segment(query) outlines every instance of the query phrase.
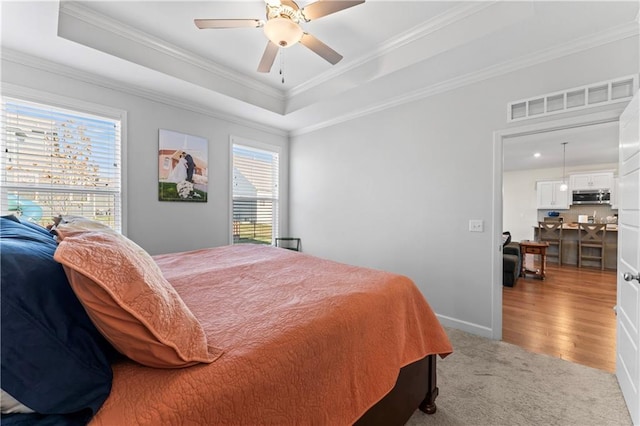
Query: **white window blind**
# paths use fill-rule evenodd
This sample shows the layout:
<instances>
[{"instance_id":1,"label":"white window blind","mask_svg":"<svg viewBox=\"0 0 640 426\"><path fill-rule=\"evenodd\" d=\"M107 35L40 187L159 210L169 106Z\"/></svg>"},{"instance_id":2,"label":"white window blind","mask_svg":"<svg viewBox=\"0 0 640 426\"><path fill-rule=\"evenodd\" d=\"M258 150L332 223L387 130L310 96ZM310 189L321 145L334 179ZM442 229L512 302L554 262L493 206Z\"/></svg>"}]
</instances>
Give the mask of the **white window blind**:
<instances>
[{"instance_id":1,"label":"white window blind","mask_svg":"<svg viewBox=\"0 0 640 426\"><path fill-rule=\"evenodd\" d=\"M31 221L45 225L50 224L52 218L58 215L78 215L102 221L116 230L121 230L121 121L5 97L2 101L2 107L1 198L3 214L15 214Z\"/></svg>"},{"instance_id":2,"label":"white window blind","mask_svg":"<svg viewBox=\"0 0 640 426\"><path fill-rule=\"evenodd\" d=\"M272 244L278 232L279 164L279 153L234 143L232 148L233 156L233 176L232 180L233 202L233 243L245 243Z\"/></svg>"}]
</instances>

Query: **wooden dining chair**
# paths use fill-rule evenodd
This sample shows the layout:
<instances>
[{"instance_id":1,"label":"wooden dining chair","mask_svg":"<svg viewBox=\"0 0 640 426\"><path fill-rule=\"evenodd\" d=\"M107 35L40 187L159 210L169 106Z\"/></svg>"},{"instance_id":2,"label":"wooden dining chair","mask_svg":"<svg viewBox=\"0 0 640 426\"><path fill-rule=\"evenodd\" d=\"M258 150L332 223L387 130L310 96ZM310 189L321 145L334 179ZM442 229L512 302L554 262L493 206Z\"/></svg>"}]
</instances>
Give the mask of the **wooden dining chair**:
<instances>
[{"instance_id":1,"label":"wooden dining chair","mask_svg":"<svg viewBox=\"0 0 640 426\"><path fill-rule=\"evenodd\" d=\"M563 221L540 221L538 224L538 242L545 242L549 244L549 248L553 246L557 248L557 251L547 251L547 257L556 257L558 265L562 265L562 230Z\"/></svg>"},{"instance_id":2,"label":"wooden dining chair","mask_svg":"<svg viewBox=\"0 0 640 426\"><path fill-rule=\"evenodd\" d=\"M606 224L601 224L579 223L578 236L578 267L582 267L582 261L585 260L600 261L601 270L604 270L605 260L605 248ZM595 254L597 250L599 254Z\"/></svg>"}]
</instances>

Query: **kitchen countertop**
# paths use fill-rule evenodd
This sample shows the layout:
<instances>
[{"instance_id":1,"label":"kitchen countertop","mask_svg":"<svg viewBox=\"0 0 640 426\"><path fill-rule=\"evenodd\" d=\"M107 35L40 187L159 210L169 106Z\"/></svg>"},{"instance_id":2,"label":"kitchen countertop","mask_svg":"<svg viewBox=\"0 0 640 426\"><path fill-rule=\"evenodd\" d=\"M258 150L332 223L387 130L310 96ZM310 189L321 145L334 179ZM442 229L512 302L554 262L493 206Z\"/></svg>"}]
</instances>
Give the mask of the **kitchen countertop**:
<instances>
[{"instance_id":1,"label":"kitchen countertop","mask_svg":"<svg viewBox=\"0 0 640 426\"><path fill-rule=\"evenodd\" d=\"M578 230L578 223L572 222L568 222L570 223L563 223L562 227L564 231L565 230ZM618 231L618 225L616 224L607 224L607 228L606 226L607 231L611 231L616 232ZM534 228L538 228L538 225L534 225Z\"/></svg>"},{"instance_id":2,"label":"kitchen countertop","mask_svg":"<svg viewBox=\"0 0 640 426\"><path fill-rule=\"evenodd\" d=\"M563 225L563 229L578 229L578 223L564 223ZM606 226L607 231L617 231L619 225L615 224L607 224L607 228Z\"/></svg>"}]
</instances>

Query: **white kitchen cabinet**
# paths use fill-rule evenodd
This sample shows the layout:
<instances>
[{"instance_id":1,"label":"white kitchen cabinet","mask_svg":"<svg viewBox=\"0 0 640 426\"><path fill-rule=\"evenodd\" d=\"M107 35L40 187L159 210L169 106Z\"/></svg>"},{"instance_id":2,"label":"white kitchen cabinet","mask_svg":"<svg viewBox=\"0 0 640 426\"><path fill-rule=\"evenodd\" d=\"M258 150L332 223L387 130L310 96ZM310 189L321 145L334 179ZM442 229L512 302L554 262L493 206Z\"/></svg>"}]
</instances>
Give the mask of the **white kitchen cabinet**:
<instances>
[{"instance_id":1,"label":"white kitchen cabinet","mask_svg":"<svg viewBox=\"0 0 640 426\"><path fill-rule=\"evenodd\" d=\"M593 172L595 173L574 174L570 175L570 190L586 190L609 189L613 188L613 172Z\"/></svg>"},{"instance_id":2,"label":"white kitchen cabinet","mask_svg":"<svg viewBox=\"0 0 640 426\"><path fill-rule=\"evenodd\" d=\"M561 191L560 188L562 181L542 181L537 183L537 209L569 209L569 190Z\"/></svg>"}]
</instances>

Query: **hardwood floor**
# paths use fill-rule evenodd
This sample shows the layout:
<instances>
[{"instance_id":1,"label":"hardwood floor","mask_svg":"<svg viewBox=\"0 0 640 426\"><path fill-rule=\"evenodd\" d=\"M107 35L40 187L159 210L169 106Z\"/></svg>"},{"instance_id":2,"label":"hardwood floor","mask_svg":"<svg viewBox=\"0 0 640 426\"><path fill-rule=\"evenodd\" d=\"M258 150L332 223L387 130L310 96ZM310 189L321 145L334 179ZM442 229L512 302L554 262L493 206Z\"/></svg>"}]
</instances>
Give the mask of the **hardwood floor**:
<instances>
[{"instance_id":1,"label":"hardwood floor","mask_svg":"<svg viewBox=\"0 0 640 426\"><path fill-rule=\"evenodd\" d=\"M616 271L566 266L559 267L555 264L547 262L546 280L539 280L530 275L525 278L520 277L513 288L503 287L503 340L522 347L533 352L546 354L610 372L615 372L615 344L616 322L613 308L616 303Z\"/></svg>"}]
</instances>

